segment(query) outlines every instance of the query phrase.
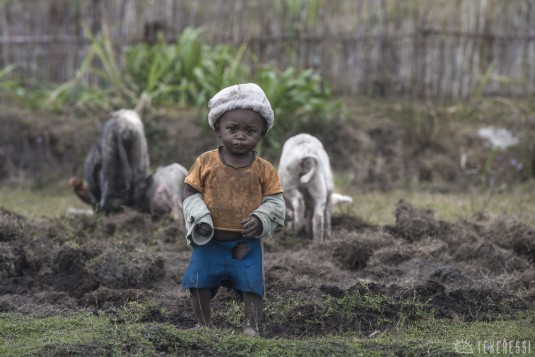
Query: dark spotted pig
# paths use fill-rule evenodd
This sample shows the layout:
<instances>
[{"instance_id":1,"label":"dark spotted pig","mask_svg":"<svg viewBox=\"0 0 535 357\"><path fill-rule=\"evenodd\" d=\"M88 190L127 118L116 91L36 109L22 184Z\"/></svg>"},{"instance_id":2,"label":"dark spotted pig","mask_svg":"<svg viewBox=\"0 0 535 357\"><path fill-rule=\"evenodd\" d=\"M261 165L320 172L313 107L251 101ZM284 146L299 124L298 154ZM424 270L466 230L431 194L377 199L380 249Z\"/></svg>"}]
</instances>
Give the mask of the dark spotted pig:
<instances>
[{"instance_id":1,"label":"dark spotted pig","mask_svg":"<svg viewBox=\"0 0 535 357\"><path fill-rule=\"evenodd\" d=\"M139 116L135 111L122 109L114 112L107 117L101 130L97 141L86 158L84 169L84 179L93 202L95 210L107 213L118 210L124 206L139 209L143 209L144 196L149 165L148 148L143 124Z\"/></svg>"}]
</instances>

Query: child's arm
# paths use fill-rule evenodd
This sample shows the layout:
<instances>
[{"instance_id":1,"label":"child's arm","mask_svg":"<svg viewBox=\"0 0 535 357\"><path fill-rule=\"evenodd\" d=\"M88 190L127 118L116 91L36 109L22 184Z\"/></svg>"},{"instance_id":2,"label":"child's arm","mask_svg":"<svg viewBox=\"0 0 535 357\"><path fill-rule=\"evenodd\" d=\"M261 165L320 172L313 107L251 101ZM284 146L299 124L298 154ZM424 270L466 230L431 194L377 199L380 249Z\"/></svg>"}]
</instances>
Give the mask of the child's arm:
<instances>
[{"instance_id":1,"label":"child's arm","mask_svg":"<svg viewBox=\"0 0 535 357\"><path fill-rule=\"evenodd\" d=\"M261 205L250 214L257 218L261 223L262 229L259 234L253 236L256 238L260 238L271 234L279 230L284 226L285 214L285 210L286 208L284 199L282 193L278 194L263 197Z\"/></svg>"},{"instance_id":2,"label":"child's arm","mask_svg":"<svg viewBox=\"0 0 535 357\"><path fill-rule=\"evenodd\" d=\"M198 193L200 192L198 191L188 184L186 183L184 184L183 195L183 201L188 197Z\"/></svg>"},{"instance_id":3,"label":"child's arm","mask_svg":"<svg viewBox=\"0 0 535 357\"><path fill-rule=\"evenodd\" d=\"M211 216L206 204L203 200L200 192L199 192L189 185L185 183L184 192L184 198L183 202L184 216L187 233L186 238L189 244L193 243L198 244L205 244L212 238L214 230L213 229L213 224Z\"/></svg>"}]
</instances>

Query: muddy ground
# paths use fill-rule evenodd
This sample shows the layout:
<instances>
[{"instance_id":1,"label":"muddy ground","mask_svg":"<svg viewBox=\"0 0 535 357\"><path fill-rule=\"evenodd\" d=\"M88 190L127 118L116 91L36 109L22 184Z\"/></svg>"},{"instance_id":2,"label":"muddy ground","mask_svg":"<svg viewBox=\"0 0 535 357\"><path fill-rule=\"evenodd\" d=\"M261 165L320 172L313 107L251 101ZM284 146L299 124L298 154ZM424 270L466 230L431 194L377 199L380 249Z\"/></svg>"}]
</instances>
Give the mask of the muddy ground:
<instances>
[{"instance_id":1,"label":"muddy ground","mask_svg":"<svg viewBox=\"0 0 535 357\"><path fill-rule=\"evenodd\" d=\"M512 317L533 307L535 302L535 229L509 218L489 218L483 213L469 221L447 222L436 220L432 211L401 199L393 210L395 226L377 226L349 214L339 213L334 217L332 236L323 243L315 243L303 237L284 232L265 239L266 312L261 334L266 337L289 337L320 336L350 332L365 336L386 330L404 319L417 319L422 308L442 319L458 318L468 321L489 321L502 314ZM155 308L144 312L141 321L169 322L180 328L191 328L195 323L187 292L181 290L180 285L191 252L176 223L166 218L157 219L132 210L112 215L66 215L51 219L29 219L3 209L0 204L0 311L47 316L87 309L116 318L117 309L127 302L149 303ZM424 118L423 133L412 132L379 117L364 124L330 123L328 127L311 128L310 133L320 136L333 160L333 170L345 175L347 188L353 190L388 190L414 183L444 192L460 192L474 186L499 185L511 186L531 176L526 165L521 173L510 162L521 157L523 148L494 153L475 133L477 128L457 128L453 123L437 125L436 113ZM101 118L83 119L46 116L5 108L0 113L0 184L11 185L30 182L34 187L45 186L81 174L84 157L96 138ZM145 119L152 167L176 161L188 167L197 155L215 143L189 114L166 112ZM232 292L221 290L213 301L215 324L221 327L234 327L224 313L239 297ZM288 311L282 315L269 307L287 305ZM368 303L349 303L347 298L363 297ZM266 150L264 156L276 163L277 156ZM332 304L345 305L350 309L332 309ZM370 301L384 301L379 308Z\"/></svg>"},{"instance_id":2,"label":"muddy ground","mask_svg":"<svg viewBox=\"0 0 535 357\"><path fill-rule=\"evenodd\" d=\"M352 332L364 337L396 325L402 319L417 319L419 311L433 312L437 318L458 318L468 321L489 321L502 314L514 317L516 313L530 309L535 302L535 230L519 222L502 219L488 220L483 216L473 221L447 222L437 220L429 209L413 207L410 203L400 199L394 211L396 222L394 226L373 226L354 216L339 214L335 215L333 235L324 243L314 243L303 237L283 233L265 239L266 314L261 334L266 337L288 337L319 336ZM181 290L180 283L188 261L190 250L176 224L170 219L158 219L130 210L108 216L92 215L68 216L36 222L2 209L0 218L0 311L46 316L86 309L112 316L127 302L151 303L154 308L144 314L142 321L168 322L180 328L189 328L195 325L187 293ZM226 317L229 303L239 301L239 296L231 291L221 290L214 299L215 324L221 327L232 327ZM333 310L327 311L328 303L342 304L347 296L364 296L368 301L388 299L389 303L378 308L372 304L352 305L355 310L342 314ZM269 308L269 303L286 301L290 310L282 316Z\"/></svg>"}]
</instances>

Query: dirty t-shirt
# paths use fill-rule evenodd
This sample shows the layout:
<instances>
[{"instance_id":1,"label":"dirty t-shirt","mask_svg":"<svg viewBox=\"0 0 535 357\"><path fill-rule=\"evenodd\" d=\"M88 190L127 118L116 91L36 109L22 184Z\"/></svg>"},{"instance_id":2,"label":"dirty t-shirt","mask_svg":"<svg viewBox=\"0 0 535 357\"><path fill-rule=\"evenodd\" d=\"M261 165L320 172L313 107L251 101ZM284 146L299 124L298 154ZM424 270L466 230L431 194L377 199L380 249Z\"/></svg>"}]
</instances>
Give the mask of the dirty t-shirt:
<instances>
[{"instance_id":1,"label":"dirty t-shirt","mask_svg":"<svg viewBox=\"0 0 535 357\"><path fill-rule=\"evenodd\" d=\"M190 169L184 182L203 194L203 198L211 214L215 230L242 232L241 221L260 206L263 197L283 192L278 173L271 163L255 155L250 165L245 167L235 168L226 164L221 157L218 148L200 155Z\"/></svg>"}]
</instances>

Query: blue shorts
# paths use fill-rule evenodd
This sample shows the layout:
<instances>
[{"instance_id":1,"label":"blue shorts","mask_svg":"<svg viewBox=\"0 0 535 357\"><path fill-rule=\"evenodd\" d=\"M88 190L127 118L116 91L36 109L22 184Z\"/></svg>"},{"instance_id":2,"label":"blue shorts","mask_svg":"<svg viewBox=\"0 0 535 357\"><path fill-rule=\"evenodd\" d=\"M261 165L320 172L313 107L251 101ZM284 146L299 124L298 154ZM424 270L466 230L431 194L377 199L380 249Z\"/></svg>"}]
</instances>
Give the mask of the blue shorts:
<instances>
[{"instance_id":1,"label":"blue shorts","mask_svg":"<svg viewBox=\"0 0 535 357\"><path fill-rule=\"evenodd\" d=\"M183 289L197 288L217 290L220 286L230 287L241 292L255 293L261 296L264 296L264 282L262 242L258 239L242 239L229 242L223 242L213 239L205 245L197 245L193 247L192 253L188 268L182 280L182 285ZM239 244L245 244L249 246L249 250L243 258L238 260L233 257L233 249Z\"/></svg>"}]
</instances>

